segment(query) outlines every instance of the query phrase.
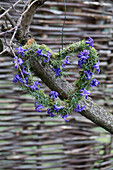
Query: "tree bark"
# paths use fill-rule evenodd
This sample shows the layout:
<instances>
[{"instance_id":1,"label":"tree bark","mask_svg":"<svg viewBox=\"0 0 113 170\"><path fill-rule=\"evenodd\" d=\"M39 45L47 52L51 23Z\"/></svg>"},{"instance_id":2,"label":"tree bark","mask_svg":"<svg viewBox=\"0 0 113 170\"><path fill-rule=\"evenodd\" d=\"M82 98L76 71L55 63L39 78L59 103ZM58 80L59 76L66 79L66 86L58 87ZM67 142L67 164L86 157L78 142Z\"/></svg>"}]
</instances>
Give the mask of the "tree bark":
<instances>
[{"instance_id":1,"label":"tree bark","mask_svg":"<svg viewBox=\"0 0 113 170\"><path fill-rule=\"evenodd\" d=\"M68 96L70 89L72 89L73 88L71 84L69 84L66 80L62 79L61 80L58 76L56 79L56 76L52 70L48 65L43 66L42 63L34 58L30 58L30 63L32 67L32 69L37 76L41 78L41 79L51 90L56 91L60 94L59 95L60 99L67 99L68 97Z\"/></svg>"}]
</instances>

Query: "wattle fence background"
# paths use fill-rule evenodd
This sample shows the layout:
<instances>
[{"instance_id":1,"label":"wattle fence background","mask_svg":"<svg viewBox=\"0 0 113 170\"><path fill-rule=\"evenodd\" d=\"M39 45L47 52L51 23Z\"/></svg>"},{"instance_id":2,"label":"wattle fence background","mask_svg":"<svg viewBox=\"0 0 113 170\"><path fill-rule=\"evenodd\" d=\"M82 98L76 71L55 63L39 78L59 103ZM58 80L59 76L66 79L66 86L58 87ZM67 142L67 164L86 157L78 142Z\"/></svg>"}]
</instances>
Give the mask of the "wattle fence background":
<instances>
[{"instance_id":1,"label":"wattle fence background","mask_svg":"<svg viewBox=\"0 0 113 170\"><path fill-rule=\"evenodd\" d=\"M69 117L70 121L66 124L61 118L50 118L45 111L40 113L35 112L34 107L34 101L30 96L20 89L12 82L15 72L12 62L13 58L7 54L0 56L0 170L51 170L90 170L113 170L113 136L107 132L79 114L75 113ZM100 59L101 74L94 76L102 83L96 88L92 89L91 96L95 102L109 110L113 114L113 18L112 14L113 10L113 4L112 0L96 0L92 1L88 0L66 0L66 5L67 9L66 14L66 20L64 30L64 47L70 43L78 41L85 38L86 40L90 35L94 40L94 46L99 53ZM46 44L54 51L59 51L62 47L61 42L62 30L62 26L64 22L65 13L64 0L46 1L45 5L37 10L31 25L30 29L35 40L40 44ZM72 84L78 77L78 72L77 59L73 57L73 61L71 65L67 66L66 70L69 74L68 81ZM0 5L7 9L10 5L9 0L1 0ZM10 12L13 19L18 20L18 15L13 8ZM18 10L22 11L23 5L23 1L15 7ZM49 89L41 82L43 84L42 88L48 93ZM0 24L5 22L5 17L0 20ZM12 0L13 5L17 0ZM10 39L10 33L6 36ZM0 37L4 40L4 37Z\"/></svg>"}]
</instances>

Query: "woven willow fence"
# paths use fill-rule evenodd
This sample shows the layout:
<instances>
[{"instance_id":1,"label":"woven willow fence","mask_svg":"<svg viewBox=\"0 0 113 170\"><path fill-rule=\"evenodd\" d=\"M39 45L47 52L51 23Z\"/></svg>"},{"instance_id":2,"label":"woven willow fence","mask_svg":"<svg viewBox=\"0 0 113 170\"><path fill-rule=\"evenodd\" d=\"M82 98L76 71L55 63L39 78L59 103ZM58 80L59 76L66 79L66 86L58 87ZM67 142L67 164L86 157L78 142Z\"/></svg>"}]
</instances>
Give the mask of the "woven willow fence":
<instances>
[{"instance_id":1,"label":"woven willow fence","mask_svg":"<svg viewBox=\"0 0 113 170\"><path fill-rule=\"evenodd\" d=\"M34 111L34 102L32 98L13 84L12 80L15 72L12 65L13 58L6 54L0 57L0 170L44 170L42 169L53 170L61 169L70 170L87 170L91 169L96 170L100 169L103 170L113 170L113 145L112 136L79 114L72 113L74 114L68 118L71 120L67 123L59 118L51 118L47 115L46 110L44 112L38 113ZM112 0L105 1L101 0L92 1L88 0L66 0L67 11L66 20L64 31L64 47L68 44L74 41L77 41L90 36L94 39L94 44L100 55L101 69L101 73L95 76L101 83L99 87L92 89L91 96L95 102L110 110L113 114L113 49L113 41L113 17L112 19L113 4ZM61 46L61 32L65 13L63 0L58 0L54 1L47 1L43 7L37 10L37 12L32 22L31 29L32 34L36 41L40 44L44 43L45 44L55 51L58 51ZM73 63L66 68L66 71L70 74L67 80L71 83L78 78L78 70L76 58L73 58ZM9 0L1 0L0 3L6 10L9 6ZM17 20L18 14L12 9L10 13L13 19ZM47 94L50 90L43 84L42 88ZM22 11L23 3L21 3L15 8ZM12 0L13 4L17 0ZM10 34L6 36L10 38ZM0 22L4 22L2 19Z\"/></svg>"}]
</instances>

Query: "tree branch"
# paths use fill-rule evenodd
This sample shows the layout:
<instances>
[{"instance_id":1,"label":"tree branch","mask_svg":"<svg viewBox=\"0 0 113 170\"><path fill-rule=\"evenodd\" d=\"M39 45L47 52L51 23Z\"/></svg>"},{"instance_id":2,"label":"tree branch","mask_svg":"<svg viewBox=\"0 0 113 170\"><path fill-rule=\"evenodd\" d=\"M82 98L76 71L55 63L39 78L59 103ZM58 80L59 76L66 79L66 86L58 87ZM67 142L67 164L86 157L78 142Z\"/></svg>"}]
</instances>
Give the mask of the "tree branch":
<instances>
[{"instance_id":1,"label":"tree branch","mask_svg":"<svg viewBox=\"0 0 113 170\"><path fill-rule=\"evenodd\" d=\"M72 89L73 88L71 84L69 84L66 80L62 79L61 80L58 76L56 79L56 74L54 74L54 73L50 67L46 65L44 67L38 59L36 61L36 58L32 59L34 58L30 58L30 63L32 67L32 69L37 76L41 78L41 79L51 90L56 91L60 94L59 95L60 99L67 99L68 97L68 96L70 89Z\"/></svg>"},{"instance_id":2,"label":"tree branch","mask_svg":"<svg viewBox=\"0 0 113 170\"><path fill-rule=\"evenodd\" d=\"M43 67L42 63L35 58L30 58L30 61L32 68L36 75L40 77L45 84L52 90L57 91L59 94L60 99L67 99L69 96L69 92L73 90L72 84L71 86L66 80L58 78L57 79L55 74L50 67L46 65L44 66ZM98 105L94 103L90 97L88 97L86 101L86 99L83 99L80 103L81 106L85 106L85 109L80 113L84 116L101 127L105 129L111 133L113 134L113 115Z\"/></svg>"},{"instance_id":3,"label":"tree branch","mask_svg":"<svg viewBox=\"0 0 113 170\"><path fill-rule=\"evenodd\" d=\"M5 15L7 19L8 21L9 19L9 21L13 28L14 27L16 26L16 22L12 19L9 13L7 12ZM0 5L0 14L5 12L6 10L2 7Z\"/></svg>"},{"instance_id":4,"label":"tree branch","mask_svg":"<svg viewBox=\"0 0 113 170\"><path fill-rule=\"evenodd\" d=\"M82 102L81 100L80 103L82 106L85 105L85 107L83 111L80 113L84 116L89 119L93 122L100 126L101 127L108 131L112 134L113 134L113 114L108 112L109 111L105 110L97 104L93 102L93 101L89 96L86 101L85 98Z\"/></svg>"},{"instance_id":5,"label":"tree branch","mask_svg":"<svg viewBox=\"0 0 113 170\"><path fill-rule=\"evenodd\" d=\"M13 6L12 8L12 6L10 7L1 14L0 17L1 18L5 15L14 7L23 0L20 0L16 2Z\"/></svg>"},{"instance_id":6,"label":"tree branch","mask_svg":"<svg viewBox=\"0 0 113 170\"><path fill-rule=\"evenodd\" d=\"M37 8L41 7L44 3L45 2L48 0L30 0L27 4L25 8L25 10L21 17L21 20L20 25L22 28L22 30L17 34L19 35L15 37L18 39L24 39L22 38L26 36L26 33L30 32L29 31L29 27L32 21L33 17L36 12Z\"/></svg>"},{"instance_id":7,"label":"tree branch","mask_svg":"<svg viewBox=\"0 0 113 170\"><path fill-rule=\"evenodd\" d=\"M32 21L33 17L36 12L37 8L42 6L47 0L28 0L28 2L24 9L24 11L21 15L20 13L20 16L16 24L13 20L12 21L10 15L8 13L11 9L15 7L18 3L22 1L23 0L18 0L16 3L6 10L2 7L0 7L0 15L1 13L0 18L3 18L1 17L6 16L8 20L9 20L11 24L14 28L15 29L11 39L10 40L9 46L11 46L13 42L14 38L21 41L19 42L23 45L24 45L27 39L26 36L29 30L29 27ZM4 49L4 51L0 53L1 54L3 54L6 50L7 52L8 47L7 49ZM20 26L20 30L19 28Z\"/></svg>"}]
</instances>

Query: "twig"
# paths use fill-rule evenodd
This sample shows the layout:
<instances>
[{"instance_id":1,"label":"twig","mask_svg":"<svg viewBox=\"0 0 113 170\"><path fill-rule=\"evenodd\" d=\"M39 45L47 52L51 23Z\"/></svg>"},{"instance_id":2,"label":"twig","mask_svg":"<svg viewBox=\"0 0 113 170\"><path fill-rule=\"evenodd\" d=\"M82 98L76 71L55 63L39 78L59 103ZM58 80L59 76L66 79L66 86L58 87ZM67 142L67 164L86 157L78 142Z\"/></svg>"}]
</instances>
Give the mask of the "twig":
<instances>
[{"instance_id":1,"label":"twig","mask_svg":"<svg viewBox=\"0 0 113 170\"><path fill-rule=\"evenodd\" d=\"M12 6L6 10L1 16L0 14L0 18L1 18L9 12L12 8ZM23 0L20 0L16 2L13 6L14 7Z\"/></svg>"},{"instance_id":2,"label":"twig","mask_svg":"<svg viewBox=\"0 0 113 170\"><path fill-rule=\"evenodd\" d=\"M0 36L6 34L4 33L9 33L13 31L14 29L15 31L16 25L13 29L12 27L11 29L4 32L2 32L1 31Z\"/></svg>"},{"instance_id":3,"label":"twig","mask_svg":"<svg viewBox=\"0 0 113 170\"><path fill-rule=\"evenodd\" d=\"M1 55L7 51L8 49L8 47L4 49L0 54Z\"/></svg>"},{"instance_id":4,"label":"twig","mask_svg":"<svg viewBox=\"0 0 113 170\"><path fill-rule=\"evenodd\" d=\"M10 3L15 12L19 15L21 15L21 12L16 10L11 1L12 0L9 0Z\"/></svg>"},{"instance_id":5,"label":"twig","mask_svg":"<svg viewBox=\"0 0 113 170\"><path fill-rule=\"evenodd\" d=\"M22 30L25 35L25 31L26 31L28 27L27 26L24 30L24 26L27 25L29 26L30 24L31 19L34 14L33 12L33 14L31 13L30 15L27 15L27 13L33 5L34 9L33 11L34 13L36 9L37 9L38 5L34 4L38 2L38 0L34 0L27 8L21 15L17 23L17 26L13 35L10 41L10 46L12 42L15 37L16 34L19 26L20 24L22 26L23 30ZM25 22L23 19L24 17L24 20L27 16L28 20L28 21ZM48 0L43 0L43 3L46 1ZM26 13L26 17L24 16ZM29 16L31 17L29 18L28 16ZM28 22L30 23L27 23Z\"/></svg>"},{"instance_id":6,"label":"twig","mask_svg":"<svg viewBox=\"0 0 113 170\"><path fill-rule=\"evenodd\" d=\"M22 18L23 15L22 14L17 23L17 25L14 32L12 37L10 41L10 46L12 44L13 40L14 39L17 32L19 26L21 22Z\"/></svg>"},{"instance_id":7,"label":"twig","mask_svg":"<svg viewBox=\"0 0 113 170\"><path fill-rule=\"evenodd\" d=\"M16 26L16 22L12 19L11 18L10 14L8 13L5 14L6 17L9 21L12 26L12 27ZM0 7L5 13L6 10L2 7Z\"/></svg>"}]
</instances>

